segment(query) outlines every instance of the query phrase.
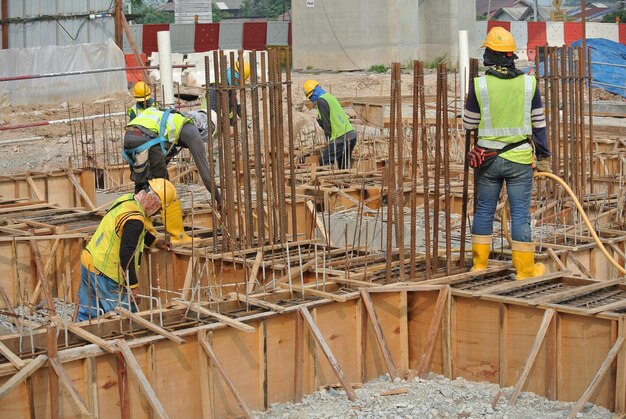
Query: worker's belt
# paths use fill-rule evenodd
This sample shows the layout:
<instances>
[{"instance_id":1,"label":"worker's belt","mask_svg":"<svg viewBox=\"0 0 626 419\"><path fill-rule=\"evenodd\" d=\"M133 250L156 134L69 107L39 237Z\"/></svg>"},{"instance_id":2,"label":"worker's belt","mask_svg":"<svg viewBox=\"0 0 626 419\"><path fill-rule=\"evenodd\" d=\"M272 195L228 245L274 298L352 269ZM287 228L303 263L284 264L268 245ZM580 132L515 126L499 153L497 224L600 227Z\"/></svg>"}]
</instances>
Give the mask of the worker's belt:
<instances>
[{"instance_id":1,"label":"worker's belt","mask_svg":"<svg viewBox=\"0 0 626 419\"><path fill-rule=\"evenodd\" d=\"M162 117L158 136L147 141L138 147L131 149L122 149L122 156L129 164L133 168L137 162L136 156L140 153L147 150L153 146L160 145L161 150L165 156L168 151L165 146L167 142L162 133L165 132L167 120L171 111L170 108L164 112ZM127 132L135 132L129 130L135 129L145 136L145 134L138 128L131 126L127 128ZM149 139L151 137L146 135Z\"/></svg>"},{"instance_id":2,"label":"worker's belt","mask_svg":"<svg viewBox=\"0 0 626 419\"><path fill-rule=\"evenodd\" d=\"M504 147L497 149L484 148L479 145L475 145L467 154L466 158L469 166L475 169L485 168L493 162L498 155L529 143L531 141L527 138L522 141L505 145Z\"/></svg>"}]
</instances>

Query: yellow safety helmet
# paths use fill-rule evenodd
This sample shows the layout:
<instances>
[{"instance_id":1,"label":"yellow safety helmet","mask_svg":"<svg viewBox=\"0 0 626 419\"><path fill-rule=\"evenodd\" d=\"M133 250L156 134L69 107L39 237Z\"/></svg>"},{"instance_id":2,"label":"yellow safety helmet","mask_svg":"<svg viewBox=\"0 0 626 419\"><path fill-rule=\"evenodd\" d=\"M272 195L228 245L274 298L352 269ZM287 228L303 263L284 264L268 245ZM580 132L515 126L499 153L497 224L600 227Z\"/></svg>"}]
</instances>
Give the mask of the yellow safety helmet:
<instances>
[{"instance_id":1,"label":"yellow safety helmet","mask_svg":"<svg viewBox=\"0 0 626 419\"><path fill-rule=\"evenodd\" d=\"M309 98L312 94L314 90L320 84L316 81L311 79L312 80L308 80L304 83L303 90L306 97Z\"/></svg>"},{"instance_id":2,"label":"yellow safety helmet","mask_svg":"<svg viewBox=\"0 0 626 419\"><path fill-rule=\"evenodd\" d=\"M239 61L237 61L234 66L234 71L238 74L238 78L241 79L241 75L243 75L243 79L244 83L249 79L251 71L249 62L244 61L243 66L243 74L238 70L240 70L239 65Z\"/></svg>"},{"instance_id":3,"label":"yellow safety helmet","mask_svg":"<svg viewBox=\"0 0 626 419\"><path fill-rule=\"evenodd\" d=\"M156 193L159 198L161 202L162 208L166 208L175 201L177 196L175 187L170 181L164 178L155 178L148 181L150 188Z\"/></svg>"},{"instance_id":4,"label":"yellow safety helmet","mask_svg":"<svg viewBox=\"0 0 626 419\"><path fill-rule=\"evenodd\" d=\"M487 47L494 51L503 52L514 52L517 50L515 40L512 34L507 30L501 27L497 26L491 29L487 35L481 47Z\"/></svg>"},{"instance_id":5,"label":"yellow safety helmet","mask_svg":"<svg viewBox=\"0 0 626 419\"><path fill-rule=\"evenodd\" d=\"M142 102L146 101L150 98L151 94L151 90L149 86L145 83L141 81L136 83L133 89L133 95L137 101Z\"/></svg>"}]
</instances>

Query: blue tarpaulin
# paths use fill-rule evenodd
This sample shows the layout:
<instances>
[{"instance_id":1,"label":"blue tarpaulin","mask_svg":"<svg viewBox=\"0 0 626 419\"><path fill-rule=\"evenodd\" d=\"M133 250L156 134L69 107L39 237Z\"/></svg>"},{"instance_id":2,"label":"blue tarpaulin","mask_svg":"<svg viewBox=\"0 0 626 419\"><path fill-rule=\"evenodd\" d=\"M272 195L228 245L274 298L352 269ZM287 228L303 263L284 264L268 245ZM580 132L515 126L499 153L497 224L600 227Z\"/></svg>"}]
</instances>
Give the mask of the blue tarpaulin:
<instances>
[{"instance_id":1,"label":"blue tarpaulin","mask_svg":"<svg viewBox=\"0 0 626 419\"><path fill-rule=\"evenodd\" d=\"M591 49L591 59L592 67L593 87L598 87L608 91L614 94L626 97L626 46L619 43L602 38L588 38L586 42L587 47ZM580 47L583 41L579 40L572 43L571 47Z\"/></svg>"},{"instance_id":2,"label":"blue tarpaulin","mask_svg":"<svg viewBox=\"0 0 626 419\"><path fill-rule=\"evenodd\" d=\"M619 43L602 38L588 38L586 41L587 47L591 49L591 54L593 87L600 88L617 95L626 97L626 46ZM583 41L579 40L572 43L570 47L580 47ZM544 63L540 62L539 74L544 75Z\"/></svg>"}]
</instances>

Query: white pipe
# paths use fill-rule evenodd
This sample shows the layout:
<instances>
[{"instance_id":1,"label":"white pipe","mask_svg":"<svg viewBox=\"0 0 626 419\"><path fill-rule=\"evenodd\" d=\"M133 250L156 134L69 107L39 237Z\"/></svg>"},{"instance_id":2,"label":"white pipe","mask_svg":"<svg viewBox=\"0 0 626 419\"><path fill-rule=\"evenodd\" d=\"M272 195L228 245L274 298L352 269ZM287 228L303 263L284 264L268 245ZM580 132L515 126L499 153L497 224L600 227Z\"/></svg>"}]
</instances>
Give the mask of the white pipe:
<instances>
[{"instance_id":1,"label":"white pipe","mask_svg":"<svg viewBox=\"0 0 626 419\"><path fill-rule=\"evenodd\" d=\"M463 104L468 91L469 67L469 58L468 35L468 30L458 30L459 48L459 67L461 100Z\"/></svg>"},{"instance_id":2,"label":"white pipe","mask_svg":"<svg viewBox=\"0 0 626 419\"><path fill-rule=\"evenodd\" d=\"M160 80L164 96L163 101L165 106L174 104L173 76L172 71L172 59L171 54L170 31L159 31L157 34L159 60Z\"/></svg>"}]
</instances>

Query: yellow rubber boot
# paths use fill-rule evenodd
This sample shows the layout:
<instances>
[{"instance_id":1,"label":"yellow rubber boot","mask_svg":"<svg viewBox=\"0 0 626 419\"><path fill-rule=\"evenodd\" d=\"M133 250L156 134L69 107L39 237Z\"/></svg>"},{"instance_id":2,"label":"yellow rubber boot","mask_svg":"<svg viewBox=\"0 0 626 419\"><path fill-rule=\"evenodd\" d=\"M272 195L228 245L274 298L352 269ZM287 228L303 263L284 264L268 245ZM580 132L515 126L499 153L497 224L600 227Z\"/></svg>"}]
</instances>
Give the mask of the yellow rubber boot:
<instances>
[{"instance_id":1,"label":"yellow rubber boot","mask_svg":"<svg viewBox=\"0 0 626 419\"><path fill-rule=\"evenodd\" d=\"M472 235L472 247L473 265L471 269L471 272L479 271L487 269L488 259L490 251L491 235Z\"/></svg>"},{"instance_id":2,"label":"yellow rubber boot","mask_svg":"<svg viewBox=\"0 0 626 419\"><path fill-rule=\"evenodd\" d=\"M512 241L511 245L512 253L512 262L516 272L516 280L522 280L543 275L545 272L545 266L541 263L534 263L535 250L535 246L533 242L522 242Z\"/></svg>"},{"instance_id":3,"label":"yellow rubber boot","mask_svg":"<svg viewBox=\"0 0 626 419\"><path fill-rule=\"evenodd\" d=\"M184 244L192 242L192 238L186 234L183 225L182 211L180 201L176 198L163 212L162 210L161 215L165 224L166 230L170 235L170 240L172 244Z\"/></svg>"}]
</instances>

